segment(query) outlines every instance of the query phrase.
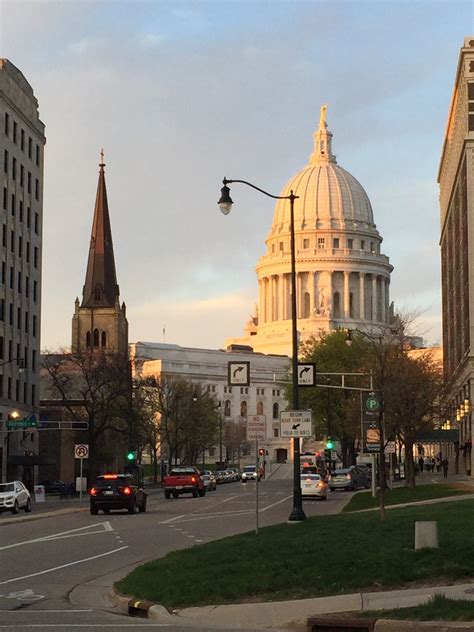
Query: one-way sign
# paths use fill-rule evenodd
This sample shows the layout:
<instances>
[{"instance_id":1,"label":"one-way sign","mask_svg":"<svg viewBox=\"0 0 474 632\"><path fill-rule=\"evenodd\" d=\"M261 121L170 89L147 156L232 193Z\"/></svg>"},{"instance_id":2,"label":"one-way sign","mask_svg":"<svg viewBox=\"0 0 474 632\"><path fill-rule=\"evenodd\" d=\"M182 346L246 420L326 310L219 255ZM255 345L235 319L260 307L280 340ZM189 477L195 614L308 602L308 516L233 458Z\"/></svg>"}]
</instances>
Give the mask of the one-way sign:
<instances>
[{"instance_id":1,"label":"one-way sign","mask_svg":"<svg viewBox=\"0 0 474 632\"><path fill-rule=\"evenodd\" d=\"M298 363L297 371L298 373L298 386L308 387L311 386L315 386L316 380L316 364L314 363L304 362L306 363Z\"/></svg>"}]
</instances>

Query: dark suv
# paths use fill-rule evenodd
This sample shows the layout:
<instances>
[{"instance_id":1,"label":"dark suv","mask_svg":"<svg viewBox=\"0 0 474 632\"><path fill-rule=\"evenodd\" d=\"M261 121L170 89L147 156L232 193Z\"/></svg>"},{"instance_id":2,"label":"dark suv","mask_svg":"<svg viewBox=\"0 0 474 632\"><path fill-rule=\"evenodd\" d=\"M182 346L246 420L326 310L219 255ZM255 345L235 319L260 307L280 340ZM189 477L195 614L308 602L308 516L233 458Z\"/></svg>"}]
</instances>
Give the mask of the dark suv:
<instances>
[{"instance_id":1,"label":"dark suv","mask_svg":"<svg viewBox=\"0 0 474 632\"><path fill-rule=\"evenodd\" d=\"M355 491L357 488L362 487L368 489L370 488L371 484L369 479L363 470L358 466L351 466L350 468L338 469L333 472L329 478L330 491L334 491L338 489L345 489Z\"/></svg>"},{"instance_id":2,"label":"dark suv","mask_svg":"<svg viewBox=\"0 0 474 632\"><path fill-rule=\"evenodd\" d=\"M134 514L137 508L141 512L146 512L147 495L141 485L137 483L132 475L124 474L105 474L98 477L89 491L90 499L90 513L97 516L99 509L108 514L110 510L123 509L127 509L130 514Z\"/></svg>"}]
</instances>

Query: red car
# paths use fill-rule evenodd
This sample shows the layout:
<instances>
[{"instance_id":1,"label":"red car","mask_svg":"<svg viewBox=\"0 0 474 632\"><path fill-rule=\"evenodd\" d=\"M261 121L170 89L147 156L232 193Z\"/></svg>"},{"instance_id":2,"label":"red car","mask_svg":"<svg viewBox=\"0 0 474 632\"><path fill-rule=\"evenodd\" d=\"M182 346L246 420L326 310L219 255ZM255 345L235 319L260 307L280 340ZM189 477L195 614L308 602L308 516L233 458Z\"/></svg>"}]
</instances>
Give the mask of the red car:
<instances>
[{"instance_id":1,"label":"red car","mask_svg":"<svg viewBox=\"0 0 474 632\"><path fill-rule=\"evenodd\" d=\"M204 482L199 470L193 466L175 466L168 475L164 477L162 482L164 490L165 498L169 499L171 495L175 498L182 494L190 493L195 497L199 496L203 497L206 491Z\"/></svg>"}]
</instances>

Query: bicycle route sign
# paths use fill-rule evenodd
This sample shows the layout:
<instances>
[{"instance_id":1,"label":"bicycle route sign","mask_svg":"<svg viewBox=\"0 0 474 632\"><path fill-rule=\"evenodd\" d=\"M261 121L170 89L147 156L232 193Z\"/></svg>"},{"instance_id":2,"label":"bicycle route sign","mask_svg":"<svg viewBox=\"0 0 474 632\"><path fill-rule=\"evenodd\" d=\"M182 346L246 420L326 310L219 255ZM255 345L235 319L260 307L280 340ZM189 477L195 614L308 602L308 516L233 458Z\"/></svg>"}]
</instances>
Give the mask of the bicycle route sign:
<instances>
[{"instance_id":1,"label":"bicycle route sign","mask_svg":"<svg viewBox=\"0 0 474 632\"><path fill-rule=\"evenodd\" d=\"M76 443L74 451L76 460L77 459L84 459L88 458L89 454L89 445L87 444L77 444Z\"/></svg>"}]
</instances>

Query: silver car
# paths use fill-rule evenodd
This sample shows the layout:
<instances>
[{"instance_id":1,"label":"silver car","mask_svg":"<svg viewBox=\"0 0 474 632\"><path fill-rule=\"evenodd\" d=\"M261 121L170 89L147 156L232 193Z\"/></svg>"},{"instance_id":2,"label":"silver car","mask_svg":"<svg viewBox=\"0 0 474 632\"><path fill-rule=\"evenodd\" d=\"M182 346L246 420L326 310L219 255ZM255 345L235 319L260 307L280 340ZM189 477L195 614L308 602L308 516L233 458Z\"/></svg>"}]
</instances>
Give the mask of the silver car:
<instances>
[{"instance_id":1,"label":"silver car","mask_svg":"<svg viewBox=\"0 0 474 632\"><path fill-rule=\"evenodd\" d=\"M361 487L369 489L371 485L370 481L364 472L357 466L351 466L350 468L338 469L333 472L329 478L330 491L334 491L338 489L343 489L355 491L357 489Z\"/></svg>"},{"instance_id":2,"label":"silver car","mask_svg":"<svg viewBox=\"0 0 474 632\"><path fill-rule=\"evenodd\" d=\"M29 491L21 481L11 481L13 482L0 483L0 512L6 511L10 511L14 514L18 514L20 509L24 509L26 513L31 511L31 499Z\"/></svg>"}]
</instances>

